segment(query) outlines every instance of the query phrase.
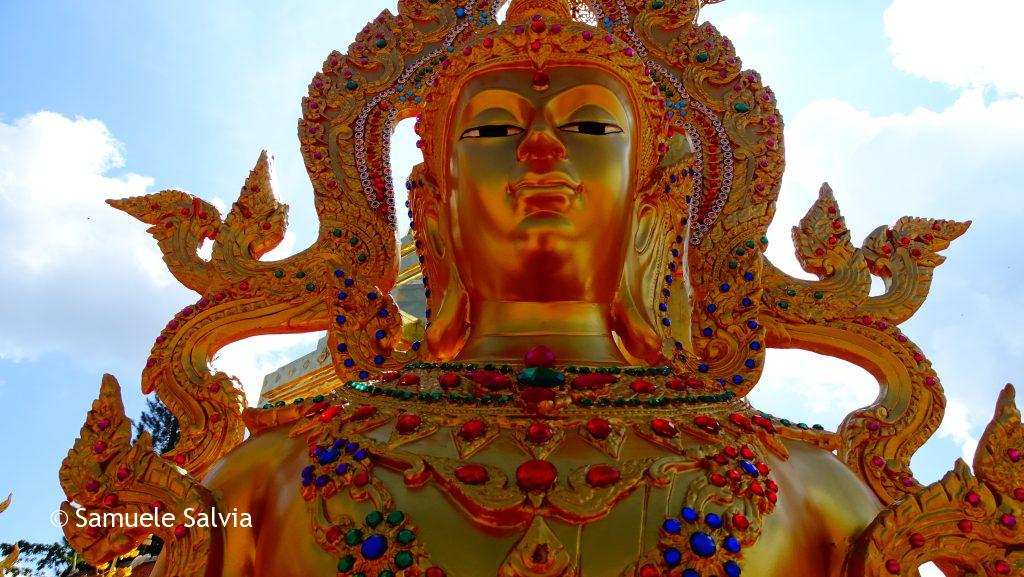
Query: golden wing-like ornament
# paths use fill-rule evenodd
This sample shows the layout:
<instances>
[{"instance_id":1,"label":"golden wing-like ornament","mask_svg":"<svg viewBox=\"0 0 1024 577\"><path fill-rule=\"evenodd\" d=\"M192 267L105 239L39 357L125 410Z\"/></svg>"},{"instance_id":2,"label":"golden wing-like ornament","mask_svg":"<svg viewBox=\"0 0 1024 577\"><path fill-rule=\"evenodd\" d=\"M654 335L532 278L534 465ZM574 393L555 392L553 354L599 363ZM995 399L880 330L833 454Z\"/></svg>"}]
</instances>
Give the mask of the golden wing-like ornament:
<instances>
[{"instance_id":1,"label":"golden wing-like ornament","mask_svg":"<svg viewBox=\"0 0 1024 577\"><path fill-rule=\"evenodd\" d=\"M78 438L61 465L59 482L69 498L59 507L69 521L64 526L65 535L73 548L91 565L98 566L112 562L136 548L152 533L167 542L167 575L201 575L209 559L213 530L191 522L186 511L191 509L194 515L209 511L214 506L211 493L189 475L163 459L152 450L152 438L144 432L135 443L131 444L131 423L125 416L118 383L111 375L103 377L99 398L94 402ZM103 515L120 516L123 522L91 522Z\"/></svg>"},{"instance_id":2,"label":"golden wing-like ornament","mask_svg":"<svg viewBox=\"0 0 1024 577\"><path fill-rule=\"evenodd\" d=\"M945 401L939 380L924 354L897 326L916 312L926 299L935 267L945 260L937 253L966 231L970 223L902 217L893 227L880 227L870 234L861 248L854 247L831 189L824 184L817 200L793 232L798 259L804 270L820 278L816 281L798 279L787 275L766 261L764 302L767 306L768 345L780 348L799 348L842 359L864 368L878 380L882 392L873 404L847 415L836 436L826 432L781 430L784 435L821 438L820 444L838 452L841 459L868 484L883 503L889 504L921 488L908 467L912 455L936 431L944 413ZM887 289L882 295L870 296L872 273L884 279Z\"/></svg>"},{"instance_id":3,"label":"golden wing-like ornament","mask_svg":"<svg viewBox=\"0 0 1024 577\"><path fill-rule=\"evenodd\" d=\"M983 435L974 458L974 472L961 460L939 481L892 505L881 513L864 532L849 555L846 574L851 577L897 575L914 575L918 566L933 561L948 576L985 575L991 577L1022 574L1024 570L1024 547L1019 524L1024 507L1024 462L1021 458L1021 448L1024 444L1024 431L1014 399L1014 388L1008 384L1000 395L994 416Z\"/></svg>"}]
</instances>

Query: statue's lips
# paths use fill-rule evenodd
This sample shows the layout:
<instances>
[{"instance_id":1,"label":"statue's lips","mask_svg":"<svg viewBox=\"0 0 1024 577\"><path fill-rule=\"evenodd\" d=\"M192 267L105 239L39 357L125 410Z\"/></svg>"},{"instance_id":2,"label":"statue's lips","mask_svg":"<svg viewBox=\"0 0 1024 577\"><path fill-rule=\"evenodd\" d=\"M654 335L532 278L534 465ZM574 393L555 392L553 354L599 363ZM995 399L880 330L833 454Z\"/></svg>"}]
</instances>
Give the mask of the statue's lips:
<instances>
[{"instance_id":1,"label":"statue's lips","mask_svg":"<svg viewBox=\"0 0 1024 577\"><path fill-rule=\"evenodd\" d=\"M561 224L568 224L568 220L564 216L571 208L579 187L565 180L544 180L542 181L521 181L513 187L517 211L524 216L523 223L534 223L555 221Z\"/></svg>"}]
</instances>

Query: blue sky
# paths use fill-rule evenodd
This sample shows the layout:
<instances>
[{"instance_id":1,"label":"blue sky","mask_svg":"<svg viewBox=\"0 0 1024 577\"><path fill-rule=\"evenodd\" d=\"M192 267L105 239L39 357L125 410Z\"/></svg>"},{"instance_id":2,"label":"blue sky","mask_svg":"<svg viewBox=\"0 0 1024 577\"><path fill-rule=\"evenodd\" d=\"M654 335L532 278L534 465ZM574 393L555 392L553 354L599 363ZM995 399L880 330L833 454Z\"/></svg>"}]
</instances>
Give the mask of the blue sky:
<instances>
[{"instance_id":1,"label":"blue sky","mask_svg":"<svg viewBox=\"0 0 1024 577\"><path fill-rule=\"evenodd\" d=\"M289 233L277 256L301 249L316 236L312 197L298 153L295 125L307 83L332 48L344 50L360 26L395 1L308 1L300 3L10 2L0 3L0 263L0 438L3 449L0 494L15 493L13 506L0 517L0 541L58 539L47 518L63 497L57 482L58 465L76 436L104 372L114 373L122 383L129 415L137 416L143 404L138 377L153 338L172 313L194 299L167 274L144 226L102 204L102 200L175 187L229 205L263 147L276 153L279 198L291 206ZM945 253L949 261L937 270L931 298L904 330L927 351L947 389L950 405L943 427L913 462L919 479L936 480L958 456L969 455L991 413L999 387L1023 375L1024 342L1015 332L1024 324L1020 227L1024 190L1017 172L1024 146L1024 78L1012 56L1024 52L1024 41L1008 24L1024 19L1019 1L979 0L968 10L949 0L731 0L707 8L703 15L732 37L746 66L758 69L777 94L787 127L787 170L768 255L788 272L797 272L788 232L814 200L820 182L829 179L857 243L873 229L905 215L975 220L971 230ZM871 401L877 388L864 371L838 361L792 351L772 351L754 403L779 415L835 427L847 411ZM258 390L262 374L313 348L315 336L254 338L222 351L216 366L241 377L248 391ZM396 137L395 167L409 167L413 161L412 135L405 126Z\"/></svg>"}]
</instances>

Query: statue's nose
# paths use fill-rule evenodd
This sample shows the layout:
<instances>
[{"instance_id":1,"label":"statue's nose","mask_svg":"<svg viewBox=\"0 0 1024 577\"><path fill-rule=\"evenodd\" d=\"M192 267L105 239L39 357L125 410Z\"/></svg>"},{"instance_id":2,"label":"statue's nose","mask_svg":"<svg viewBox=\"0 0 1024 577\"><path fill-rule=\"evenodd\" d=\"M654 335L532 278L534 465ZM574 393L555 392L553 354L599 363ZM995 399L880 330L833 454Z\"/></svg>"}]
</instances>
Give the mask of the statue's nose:
<instances>
[{"instance_id":1,"label":"statue's nose","mask_svg":"<svg viewBox=\"0 0 1024 577\"><path fill-rule=\"evenodd\" d=\"M565 146L547 126L535 126L530 128L526 136L521 142L517 150L517 159L521 162L525 163L530 171L538 173L550 172L558 162L567 160L567 152Z\"/></svg>"}]
</instances>

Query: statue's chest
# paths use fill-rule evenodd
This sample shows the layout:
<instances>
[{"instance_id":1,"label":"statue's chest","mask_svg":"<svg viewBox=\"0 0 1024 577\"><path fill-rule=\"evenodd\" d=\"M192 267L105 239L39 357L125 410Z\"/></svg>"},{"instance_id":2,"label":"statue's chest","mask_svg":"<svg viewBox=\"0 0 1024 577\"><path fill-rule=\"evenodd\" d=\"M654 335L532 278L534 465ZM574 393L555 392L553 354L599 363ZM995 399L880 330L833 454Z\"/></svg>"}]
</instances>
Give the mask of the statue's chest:
<instances>
[{"instance_id":1,"label":"statue's chest","mask_svg":"<svg viewBox=\"0 0 1024 577\"><path fill-rule=\"evenodd\" d=\"M562 576L740 575L746 551L757 543L765 521L775 508L779 488L767 463L769 450L783 451L770 432L772 424L735 406L671 416L644 411L598 412L553 418L529 417L497 414L418 411L409 407L378 408L367 405L333 409L293 431L309 440L309 461L298 479L309 509L311 528L317 543L337 560L341 575Z\"/></svg>"}]
</instances>

